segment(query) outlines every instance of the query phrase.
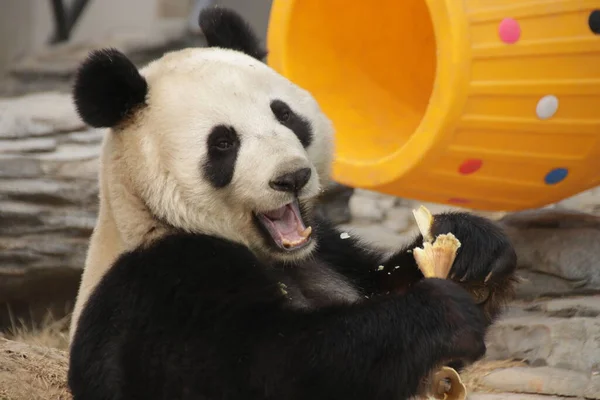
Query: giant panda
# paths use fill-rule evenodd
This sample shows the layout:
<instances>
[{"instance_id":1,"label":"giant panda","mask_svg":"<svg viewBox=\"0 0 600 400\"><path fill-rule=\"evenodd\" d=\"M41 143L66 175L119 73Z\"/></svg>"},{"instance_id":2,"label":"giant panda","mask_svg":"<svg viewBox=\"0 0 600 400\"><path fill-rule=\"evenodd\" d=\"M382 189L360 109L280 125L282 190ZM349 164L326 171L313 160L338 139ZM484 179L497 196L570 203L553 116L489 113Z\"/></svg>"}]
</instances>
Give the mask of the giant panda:
<instances>
[{"instance_id":1,"label":"giant panda","mask_svg":"<svg viewBox=\"0 0 600 400\"><path fill-rule=\"evenodd\" d=\"M263 62L266 53L247 23L230 9L212 8L202 11L199 21L209 46L170 52L139 70L125 55L114 49L95 50L79 67L74 87L74 100L80 117L91 126L109 128L102 150L100 181L100 211L78 299L80 306L70 346L68 383L75 400L126 399L225 399L229 400L306 399L405 399L420 393L423 378L440 365L464 366L485 355L484 335L512 291L517 256L505 233L491 221L469 213L456 212L434 215L432 234L452 232L463 242L448 279L423 278L410 251L424 241L420 235L390 256L346 235L312 211L324 184L328 183L334 145L334 128L310 93L280 75ZM474 288L485 289L485 296L476 296Z\"/></svg>"}]
</instances>

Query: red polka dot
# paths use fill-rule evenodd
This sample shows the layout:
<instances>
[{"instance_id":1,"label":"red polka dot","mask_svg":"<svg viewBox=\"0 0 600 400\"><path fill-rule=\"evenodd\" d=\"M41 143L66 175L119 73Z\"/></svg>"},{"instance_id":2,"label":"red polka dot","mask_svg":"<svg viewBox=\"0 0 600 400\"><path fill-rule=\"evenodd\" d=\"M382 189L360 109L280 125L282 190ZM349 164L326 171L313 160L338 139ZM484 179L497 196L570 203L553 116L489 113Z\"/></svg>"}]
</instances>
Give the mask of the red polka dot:
<instances>
[{"instance_id":1,"label":"red polka dot","mask_svg":"<svg viewBox=\"0 0 600 400\"><path fill-rule=\"evenodd\" d=\"M506 43L510 44L514 43L518 41L520 37L521 31L519 23L515 20L511 18L506 18L501 21L498 29L499 35L501 40Z\"/></svg>"},{"instance_id":2,"label":"red polka dot","mask_svg":"<svg viewBox=\"0 0 600 400\"><path fill-rule=\"evenodd\" d=\"M473 173L477 171L482 167L483 161L479 159L470 159L465 161L460 165L459 169L459 173L464 174L469 174Z\"/></svg>"},{"instance_id":3,"label":"red polka dot","mask_svg":"<svg viewBox=\"0 0 600 400\"><path fill-rule=\"evenodd\" d=\"M470 200L463 198L451 198L447 200L449 203L458 204L466 204L470 203Z\"/></svg>"}]
</instances>

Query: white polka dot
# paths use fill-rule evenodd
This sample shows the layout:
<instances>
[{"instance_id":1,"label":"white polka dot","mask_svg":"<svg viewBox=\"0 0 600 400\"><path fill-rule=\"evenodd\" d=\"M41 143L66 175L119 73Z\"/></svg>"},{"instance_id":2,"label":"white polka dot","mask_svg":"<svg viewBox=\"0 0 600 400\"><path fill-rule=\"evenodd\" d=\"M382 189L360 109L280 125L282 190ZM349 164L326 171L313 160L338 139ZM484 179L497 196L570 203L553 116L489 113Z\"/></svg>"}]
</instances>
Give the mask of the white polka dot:
<instances>
[{"instance_id":1,"label":"white polka dot","mask_svg":"<svg viewBox=\"0 0 600 400\"><path fill-rule=\"evenodd\" d=\"M558 104L559 102L557 97L553 95L548 95L543 97L539 100L537 104L536 111L538 118L543 119L547 119L552 117L556 112L558 108Z\"/></svg>"}]
</instances>

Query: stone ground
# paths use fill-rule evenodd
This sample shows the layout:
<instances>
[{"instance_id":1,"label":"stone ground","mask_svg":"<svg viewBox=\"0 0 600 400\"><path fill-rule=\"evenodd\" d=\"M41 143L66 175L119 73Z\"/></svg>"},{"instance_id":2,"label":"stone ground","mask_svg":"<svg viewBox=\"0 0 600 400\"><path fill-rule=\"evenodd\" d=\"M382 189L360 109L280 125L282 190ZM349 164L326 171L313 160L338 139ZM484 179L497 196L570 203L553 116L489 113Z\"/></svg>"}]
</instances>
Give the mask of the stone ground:
<instances>
[{"instance_id":1,"label":"stone ground","mask_svg":"<svg viewBox=\"0 0 600 400\"><path fill-rule=\"evenodd\" d=\"M67 91L74 67L85 53L81 46L24 60L11 77L0 84L0 93L10 97L0 98L0 256L0 327L14 327L16 317L37 323L49 307L57 319L66 315L75 295L89 236L93 227L97 208L97 181L98 157L103 130L88 129L78 119ZM585 398L600 399L600 230L600 188L596 188L545 208L516 214L481 213L496 220L506 228L517 247L520 271L525 280L519 287L518 296L502 319L493 326L488 339L488 361L514 359L523 361L522 365L489 370L481 369L469 377L476 390L469 398L479 400ZM391 249L409 241L416 230L411 210L422 203L357 189L349 199L349 212L342 207L328 209L351 235L358 235L378 246ZM141 64L166 48L181 47L195 41L169 34L155 40L146 48L140 44L141 39L114 40L118 47L136 54ZM424 203L434 213L453 208L442 205Z\"/></svg>"}]
</instances>

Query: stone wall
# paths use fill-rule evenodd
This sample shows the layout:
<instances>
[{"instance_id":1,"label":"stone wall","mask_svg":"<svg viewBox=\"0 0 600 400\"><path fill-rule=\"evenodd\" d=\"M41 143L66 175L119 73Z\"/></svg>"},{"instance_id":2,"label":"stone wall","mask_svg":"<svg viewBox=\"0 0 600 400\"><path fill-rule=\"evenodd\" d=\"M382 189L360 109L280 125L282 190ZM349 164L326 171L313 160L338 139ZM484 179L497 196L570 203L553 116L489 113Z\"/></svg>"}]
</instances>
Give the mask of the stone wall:
<instances>
[{"instance_id":1,"label":"stone wall","mask_svg":"<svg viewBox=\"0 0 600 400\"><path fill-rule=\"evenodd\" d=\"M13 324L16 318L22 318L26 322L39 321L48 308L57 318L69 311L77 289L90 235L96 219L98 158L103 131L88 128L79 120L70 96L71 87L76 69L91 50L113 46L123 52L139 67L167 52L181 48L206 45L203 36L186 31L185 22L172 20L155 26L149 31L130 31L97 38L88 42L71 42L32 53L12 65L8 75L0 78L0 108L0 330Z\"/></svg>"},{"instance_id":2,"label":"stone wall","mask_svg":"<svg viewBox=\"0 0 600 400\"><path fill-rule=\"evenodd\" d=\"M73 299L84 261L88 239L94 226L97 209L97 176L99 148L103 132L86 128L79 120L69 95L49 92L30 95L21 98L0 100L0 327L9 323L9 306L14 315L27 318L30 311L36 320L48 305L59 316Z\"/></svg>"}]
</instances>

